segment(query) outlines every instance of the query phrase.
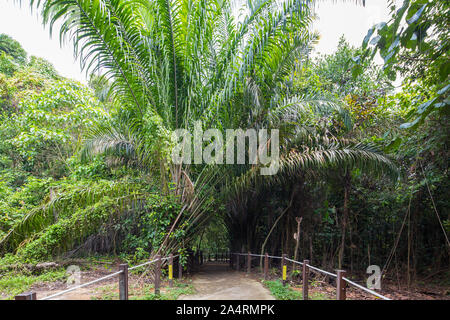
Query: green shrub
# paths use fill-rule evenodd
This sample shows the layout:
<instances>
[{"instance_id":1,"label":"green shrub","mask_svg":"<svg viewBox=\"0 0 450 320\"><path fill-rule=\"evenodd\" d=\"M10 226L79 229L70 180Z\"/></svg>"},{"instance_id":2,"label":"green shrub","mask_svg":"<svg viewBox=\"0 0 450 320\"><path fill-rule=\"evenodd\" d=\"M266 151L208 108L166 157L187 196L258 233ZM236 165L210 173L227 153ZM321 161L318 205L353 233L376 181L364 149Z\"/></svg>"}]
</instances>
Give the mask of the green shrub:
<instances>
[{"instance_id":1,"label":"green shrub","mask_svg":"<svg viewBox=\"0 0 450 320\"><path fill-rule=\"evenodd\" d=\"M274 297L278 300L298 300L302 298L302 293L293 290L289 285L283 286L283 283L279 280L275 280L277 281L263 281L263 283L269 290Z\"/></svg>"}]
</instances>

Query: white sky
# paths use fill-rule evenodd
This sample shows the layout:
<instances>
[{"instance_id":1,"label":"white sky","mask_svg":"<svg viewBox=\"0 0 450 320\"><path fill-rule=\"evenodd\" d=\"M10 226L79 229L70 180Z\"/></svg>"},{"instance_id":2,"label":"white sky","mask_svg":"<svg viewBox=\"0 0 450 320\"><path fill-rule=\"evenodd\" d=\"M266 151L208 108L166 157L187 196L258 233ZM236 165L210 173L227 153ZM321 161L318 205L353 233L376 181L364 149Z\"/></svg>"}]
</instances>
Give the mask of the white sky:
<instances>
[{"instance_id":1,"label":"white sky","mask_svg":"<svg viewBox=\"0 0 450 320\"><path fill-rule=\"evenodd\" d=\"M318 18L313 27L320 32L321 36L320 42L316 47L317 52L329 54L335 50L338 44L340 36L344 35L351 45L360 46L367 32L373 25L383 21L389 21L389 8L386 0L366 0L365 8L361 5L355 5L355 1L348 1L344 2L336 0L332 0L326 1L322 0L317 3L317 8L316 13Z\"/></svg>"},{"instance_id":2,"label":"white sky","mask_svg":"<svg viewBox=\"0 0 450 320\"><path fill-rule=\"evenodd\" d=\"M79 63L73 57L73 47L69 44L63 47L60 46L58 33L56 31L54 36L50 39L48 27L44 28L36 12L31 13L28 0L22 0L22 6L12 0L0 0L0 34L3 33L7 34L19 42L27 52L30 57L32 55L44 58L53 64L58 72L63 76L81 81L87 83L85 73L80 71Z\"/></svg>"},{"instance_id":3,"label":"white sky","mask_svg":"<svg viewBox=\"0 0 450 320\"><path fill-rule=\"evenodd\" d=\"M73 59L73 50L70 43L60 47L58 32L50 39L48 28L44 28L36 12L31 13L27 0L23 0L21 8L14 0L0 0L0 33L6 33L21 43L28 54L45 58L52 63L61 75L86 83L86 74L80 70L79 63ZM368 30L375 23L388 20L387 0L366 0L366 6L355 5L354 1L345 2L329 0L329 1L318 1L316 13L319 19L314 23L314 28L320 32L321 36L320 42L316 48L316 52L323 53L332 53L336 48L340 37L343 33L348 41L355 46L361 45L362 41Z\"/></svg>"}]
</instances>

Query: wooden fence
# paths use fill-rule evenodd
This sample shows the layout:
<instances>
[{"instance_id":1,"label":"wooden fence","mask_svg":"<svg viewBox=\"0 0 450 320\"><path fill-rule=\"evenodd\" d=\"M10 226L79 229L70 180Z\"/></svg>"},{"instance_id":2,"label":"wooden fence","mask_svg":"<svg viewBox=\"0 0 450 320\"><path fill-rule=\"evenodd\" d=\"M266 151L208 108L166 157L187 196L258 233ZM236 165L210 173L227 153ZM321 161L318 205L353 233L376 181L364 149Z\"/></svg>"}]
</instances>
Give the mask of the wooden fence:
<instances>
[{"instance_id":1,"label":"wooden fence","mask_svg":"<svg viewBox=\"0 0 450 320\"><path fill-rule=\"evenodd\" d=\"M308 259L301 262L289 259L285 253L281 256L271 256L267 253L263 255L249 253L242 253L218 252L205 254L201 251L189 256L187 269L192 271L197 265L201 265L206 261L229 262L230 268L239 271L241 266L240 256L245 260L241 261L246 264L247 273L251 273L252 257L264 257L263 274L266 281L269 277L269 267L270 259L281 259L281 272L283 285L287 284L287 262L291 262L302 266L302 278L303 300L309 300L309 274L311 270L336 278L336 300L346 300L346 291L348 283L368 293L385 300L391 300L374 291L364 287L346 278L346 270L336 270L336 274L326 271L310 265ZM128 290L129 271L151 264L155 263L154 293L159 295L161 284L161 267L163 261L168 260L168 283L169 287L173 287L173 276L174 258L178 258L178 278L182 280L183 270L179 255L175 256L171 254L167 257L163 258L158 254L154 260L129 268L128 264L120 264L117 272L45 297L39 300L48 300L80 288L114 277L118 276L119 292L119 300L128 300L129 295ZM26 292L15 296L15 300L37 300L36 292Z\"/></svg>"},{"instance_id":2,"label":"wooden fence","mask_svg":"<svg viewBox=\"0 0 450 320\"><path fill-rule=\"evenodd\" d=\"M264 279L267 280L269 275L269 267L270 259L281 259L281 272L283 285L286 285L287 281L287 261L302 266L302 284L303 300L309 300L309 274L311 270L336 278L336 300L346 300L346 295L347 285L349 284L377 297L386 300L390 300L390 299L370 289L364 287L346 278L346 270L336 270L336 274L311 266L309 260L303 260L303 262L296 261L288 258L286 254L279 256L270 256L267 252L265 255L253 254L250 252L245 253L232 253L230 261L230 267L233 268L236 266L236 270L239 271L241 266L240 257L243 257L246 261L247 274L251 272L251 263L252 257L264 257L263 270Z\"/></svg>"}]
</instances>

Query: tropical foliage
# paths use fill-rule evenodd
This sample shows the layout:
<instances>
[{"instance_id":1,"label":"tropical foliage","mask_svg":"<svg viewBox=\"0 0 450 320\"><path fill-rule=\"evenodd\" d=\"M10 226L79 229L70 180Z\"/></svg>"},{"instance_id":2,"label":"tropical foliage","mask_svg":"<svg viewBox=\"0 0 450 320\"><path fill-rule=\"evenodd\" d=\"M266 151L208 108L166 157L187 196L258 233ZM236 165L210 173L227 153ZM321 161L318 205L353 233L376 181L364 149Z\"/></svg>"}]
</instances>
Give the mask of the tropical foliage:
<instances>
[{"instance_id":1,"label":"tropical foliage","mask_svg":"<svg viewBox=\"0 0 450 320\"><path fill-rule=\"evenodd\" d=\"M327 267L345 267L356 271L374 262L389 268L391 262L408 265L408 277L435 263L448 266L448 181L447 120L448 38L421 36L424 25L434 24L435 35L443 35L446 25L440 14L447 8L444 0L420 5L423 1L406 1L392 22L373 27L360 48L353 48L342 37L335 53L311 58L319 36L311 28L314 17L314 2L298 0L252 0L244 4L225 1L176 0L167 1L117 0L30 0L31 6L40 13L49 29L72 42L80 62L91 74L88 87L60 76L48 61L27 55L17 42L5 35L0 37L0 197L0 250L4 260L35 261L101 252L143 259L159 253L187 253L187 249L265 251L303 257ZM280 167L276 175L260 176L261 165L175 164L171 157L174 130L181 128L191 131L198 122L203 129L216 128L223 134L228 129L280 129ZM417 65L399 64L402 54L435 61L417 74ZM376 67L372 59L377 50L367 48L369 43L379 49L386 62L385 68ZM398 71L406 78L401 90L393 91L392 73ZM411 130L412 125L404 125L418 114L424 131ZM398 29L398 22L406 16L409 30ZM428 51L416 53L420 41L427 43ZM292 237L298 228L296 217L303 217L299 235ZM408 216L408 239L401 236ZM428 230L437 230L426 240ZM388 38L398 32L398 40ZM408 43L414 33L418 39Z\"/></svg>"}]
</instances>

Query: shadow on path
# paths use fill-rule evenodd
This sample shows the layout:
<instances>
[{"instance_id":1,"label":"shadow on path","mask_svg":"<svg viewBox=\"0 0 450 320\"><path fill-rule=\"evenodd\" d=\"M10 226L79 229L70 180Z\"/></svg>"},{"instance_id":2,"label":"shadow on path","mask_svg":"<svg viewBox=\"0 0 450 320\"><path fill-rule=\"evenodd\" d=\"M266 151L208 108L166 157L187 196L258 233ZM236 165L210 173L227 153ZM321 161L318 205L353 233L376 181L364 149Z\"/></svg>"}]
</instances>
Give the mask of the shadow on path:
<instances>
[{"instance_id":1,"label":"shadow on path","mask_svg":"<svg viewBox=\"0 0 450 320\"><path fill-rule=\"evenodd\" d=\"M239 272L231 269L227 263L218 263L210 262L201 266L199 271L193 277L193 285L197 294L181 296L178 300L273 300L275 299L265 287L259 282L246 276L245 272Z\"/></svg>"}]
</instances>

